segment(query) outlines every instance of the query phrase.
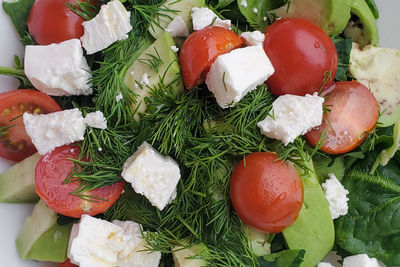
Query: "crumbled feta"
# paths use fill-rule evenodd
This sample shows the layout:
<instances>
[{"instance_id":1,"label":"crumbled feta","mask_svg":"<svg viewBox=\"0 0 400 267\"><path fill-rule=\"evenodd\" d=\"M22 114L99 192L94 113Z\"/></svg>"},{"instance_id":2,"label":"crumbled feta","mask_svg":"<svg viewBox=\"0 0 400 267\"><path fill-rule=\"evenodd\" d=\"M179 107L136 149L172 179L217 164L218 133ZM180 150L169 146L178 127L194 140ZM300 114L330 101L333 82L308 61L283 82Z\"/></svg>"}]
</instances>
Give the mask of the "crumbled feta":
<instances>
[{"instance_id":1,"label":"crumbled feta","mask_svg":"<svg viewBox=\"0 0 400 267\"><path fill-rule=\"evenodd\" d=\"M258 9L256 8L254 8L253 11L254 13L258 13Z\"/></svg>"},{"instance_id":2,"label":"crumbled feta","mask_svg":"<svg viewBox=\"0 0 400 267\"><path fill-rule=\"evenodd\" d=\"M110 267L117 266L118 254L123 250L125 242L124 234L124 230L120 227L110 222L92 217L88 215L82 215L80 222L74 225L71 233L70 242L68 250L68 257L72 263L79 265L81 267Z\"/></svg>"},{"instance_id":3,"label":"crumbled feta","mask_svg":"<svg viewBox=\"0 0 400 267\"><path fill-rule=\"evenodd\" d=\"M348 210L348 206L347 204L348 200L347 195L350 192L343 187L343 186L333 173L330 173L329 176L330 178L325 181L322 185L325 195L326 199L328 200L330 212L333 220L339 217L347 214Z\"/></svg>"},{"instance_id":4,"label":"crumbled feta","mask_svg":"<svg viewBox=\"0 0 400 267\"><path fill-rule=\"evenodd\" d=\"M88 54L93 54L106 48L113 43L119 40L123 40L128 38L128 34L132 29L130 22L130 14L119 0L113 0L104 5L102 5L99 13L91 20L83 22L84 33L81 39L83 47L85 48Z\"/></svg>"},{"instance_id":5,"label":"crumbled feta","mask_svg":"<svg viewBox=\"0 0 400 267\"><path fill-rule=\"evenodd\" d=\"M331 264L326 262L322 262L318 263L317 267L335 267Z\"/></svg>"},{"instance_id":6,"label":"crumbled feta","mask_svg":"<svg viewBox=\"0 0 400 267\"><path fill-rule=\"evenodd\" d=\"M32 142L40 154L43 155L60 146L83 140L86 127L84 118L80 110L78 108L67 110L46 114L37 114L23 113L23 120L27 134L31 138Z\"/></svg>"},{"instance_id":7,"label":"crumbled feta","mask_svg":"<svg viewBox=\"0 0 400 267\"><path fill-rule=\"evenodd\" d=\"M267 17L263 17L263 20L264 22L267 21Z\"/></svg>"},{"instance_id":8,"label":"crumbled feta","mask_svg":"<svg viewBox=\"0 0 400 267\"><path fill-rule=\"evenodd\" d=\"M26 46L25 51L24 70L27 77L37 89L49 95L57 96L70 95L88 95L93 93L89 83L91 76L89 67L85 58L83 52L79 39L71 39L58 44L42 45L30 45Z\"/></svg>"},{"instance_id":9,"label":"crumbled feta","mask_svg":"<svg viewBox=\"0 0 400 267\"><path fill-rule=\"evenodd\" d=\"M175 53L179 51L179 48L175 46L172 46L170 47L173 52L175 52Z\"/></svg>"},{"instance_id":10,"label":"crumbled feta","mask_svg":"<svg viewBox=\"0 0 400 267\"><path fill-rule=\"evenodd\" d=\"M87 125L93 128L104 129L102 130L107 129L107 121L104 115L101 111L96 111L87 114L84 120Z\"/></svg>"},{"instance_id":11,"label":"crumbled feta","mask_svg":"<svg viewBox=\"0 0 400 267\"><path fill-rule=\"evenodd\" d=\"M245 39L247 45L250 46L255 46L257 45L262 46L265 39L265 35L259 31L255 31L251 32L243 32L240 36Z\"/></svg>"},{"instance_id":12,"label":"crumbled feta","mask_svg":"<svg viewBox=\"0 0 400 267\"><path fill-rule=\"evenodd\" d=\"M192 10L192 14L191 14L193 22L193 30L200 30L208 26L217 26L222 27L226 29L230 29L231 27L231 21L229 20L221 20L213 11L208 8L204 7L199 8L197 7L193 7Z\"/></svg>"},{"instance_id":13,"label":"crumbled feta","mask_svg":"<svg viewBox=\"0 0 400 267\"><path fill-rule=\"evenodd\" d=\"M141 225L136 223L132 221L122 221L114 220L112 223L122 228L124 232L124 242L122 251L119 252L118 256L117 267L133 267L137 266L156 267L158 266L161 258L161 253L157 251L155 252L146 251L147 248L145 240L142 237L142 229ZM143 231L143 235L147 234Z\"/></svg>"},{"instance_id":14,"label":"crumbled feta","mask_svg":"<svg viewBox=\"0 0 400 267\"><path fill-rule=\"evenodd\" d=\"M220 55L212 65L206 77L206 83L210 91L213 92L220 107L225 108L232 106L239 101L249 92L255 89L259 85L260 85L270 76L274 73L274 69L264 50L261 46L250 46L248 47L236 49L226 54Z\"/></svg>"},{"instance_id":15,"label":"crumbled feta","mask_svg":"<svg viewBox=\"0 0 400 267\"><path fill-rule=\"evenodd\" d=\"M286 145L294 141L297 137L306 133L314 127L318 126L322 123L323 111L322 105L324 101L324 99L316 95L299 96L286 94L278 97L274 102L269 116L268 116L257 124L263 134L270 138L281 140Z\"/></svg>"},{"instance_id":16,"label":"crumbled feta","mask_svg":"<svg viewBox=\"0 0 400 267\"><path fill-rule=\"evenodd\" d=\"M153 148L145 141L131 157L127 159L123 166L123 170L121 176L127 181L131 183L134 190L138 193L143 195L155 206L161 210L176 197L176 187L180 177L180 170L178 165L172 158L163 156Z\"/></svg>"},{"instance_id":17,"label":"crumbled feta","mask_svg":"<svg viewBox=\"0 0 400 267\"><path fill-rule=\"evenodd\" d=\"M141 78L140 84L141 83L143 85L149 85L150 81L149 82L149 77L147 73L144 73Z\"/></svg>"},{"instance_id":18,"label":"crumbled feta","mask_svg":"<svg viewBox=\"0 0 400 267\"><path fill-rule=\"evenodd\" d=\"M349 256L343 259L343 267L384 267L384 265L379 263L379 261L375 258L369 258L367 254L357 254L359 255Z\"/></svg>"},{"instance_id":19,"label":"crumbled feta","mask_svg":"<svg viewBox=\"0 0 400 267\"><path fill-rule=\"evenodd\" d=\"M123 96L121 92L117 95L116 94L116 98L115 98L117 103L124 98L123 97Z\"/></svg>"},{"instance_id":20,"label":"crumbled feta","mask_svg":"<svg viewBox=\"0 0 400 267\"><path fill-rule=\"evenodd\" d=\"M241 6L245 7L246 9L248 5L248 4L246 0L241 0Z\"/></svg>"},{"instance_id":21,"label":"crumbled feta","mask_svg":"<svg viewBox=\"0 0 400 267\"><path fill-rule=\"evenodd\" d=\"M169 33L170 33L172 37L185 37L189 36L189 32L188 28L186 24L181 16L177 16L170 22L165 30Z\"/></svg>"}]
</instances>

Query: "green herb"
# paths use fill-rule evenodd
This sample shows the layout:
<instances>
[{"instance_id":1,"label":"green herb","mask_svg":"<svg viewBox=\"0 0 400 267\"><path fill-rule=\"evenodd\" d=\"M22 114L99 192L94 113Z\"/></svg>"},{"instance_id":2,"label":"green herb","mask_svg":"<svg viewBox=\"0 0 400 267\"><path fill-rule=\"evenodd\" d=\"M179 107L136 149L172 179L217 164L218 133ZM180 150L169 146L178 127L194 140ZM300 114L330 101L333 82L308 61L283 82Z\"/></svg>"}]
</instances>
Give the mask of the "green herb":
<instances>
[{"instance_id":1,"label":"green herb","mask_svg":"<svg viewBox=\"0 0 400 267\"><path fill-rule=\"evenodd\" d=\"M74 3L68 2L65 3L65 7L66 6L72 11L82 18L87 21L92 19L96 16L100 9L100 5L94 2L90 1L75 1Z\"/></svg>"},{"instance_id":2,"label":"green herb","mask_svg":"<svg viewBox=\"0 0 400 267\"><path fill-rule=\"evenodd\" d=\"M14 68L8 67L0 66L0 75L3 75L12 77L16 78L19 82L19 88L27 89L28 88L33 88L33 86L29 80L26 76L24 72L24 69L20 59L18 56L14 56L14 62L15 66Z\"/></svg>"},{"instance_id":3,"label":"green herb","mask_svg":"<svg viewBox=\"0 0 400 267\"><path fill-rule=\"evenodd\" d=\"M301 266L302 262L304 261L304 257L307 251L303 250L284 250L284 251L277 253L273 253L269 255L262 257L258 258L259 263L261 267L297 267Z\"/></svg>"},{"instance_id":4,"label":"green herb","mask_svg":"<svg viewBox=\"0 0 400 267\"><path fill-rule=\"evenodd\" d=\"M350 38L344 39L337 37L333 39L338 55L338 66L335 78L336 81L345 81L348 79L347 74L348 69L350 60L350 56L352 48L352 39Z\"/></svg>"}]
</instances>

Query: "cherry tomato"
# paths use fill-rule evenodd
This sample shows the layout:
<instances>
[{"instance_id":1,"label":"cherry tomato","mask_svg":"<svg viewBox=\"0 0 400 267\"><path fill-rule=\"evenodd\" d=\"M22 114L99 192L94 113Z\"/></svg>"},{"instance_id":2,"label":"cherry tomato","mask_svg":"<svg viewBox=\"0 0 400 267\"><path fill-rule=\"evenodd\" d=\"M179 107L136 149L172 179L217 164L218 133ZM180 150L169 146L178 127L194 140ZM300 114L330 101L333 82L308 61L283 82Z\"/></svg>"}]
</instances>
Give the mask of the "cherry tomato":
<instances>
[{"instance_id":1,"label":"cherry tomato","mask_svg":"<svg viewBox=\"0 0 400 267\"><path fill-rule=\"evenodd\" d=\"M344 82L337 82L328 90L332 90L327 96L325 105L329 111L325 113L322 124L308 132L305 136L314 147L320 139L322 134L326 135L326 139L321 148L322 151L331 154L338 154L345 153L354 149L367 137L368 133L375 127L379 114L379 110L377 102L375 98L368 88L356 81L348 81Z\"/></svg>"},{"instance_id":2,"label":"cherry tomato","mask_svg":"<svg viewBox=\"0 0 400 267\"><path fill-rule=\"evenodd\" d=\"M80 148L74 145L58 147L53 151L46 154L39 160L35 170L35 176L36 192L51 209L63 215L76 218L80 218L82 214L88 214L92 216L105 212L119 197L123 189L124 182L119 182L112 185L92 190L84 193L100 199L95 201L89 200L84 200L78 196L70 194L73 191L80 185L78 181L71 183L63 184L65 179L74 167L74 163L71 159L77 159L80 152Z\"/></svg>"},{"instance_id":3,"label":"cherry tomato","mask_svg":"<svg viewBox=\"0 0 400 267\"><path fill-rule=\"evenodd\" d=\"M0 95L0 127L10 127L3 132L0 136L0 157L16 161L20 161L36 152L36 149L26 132L22 117L21 115L25 112L40 114L41 113L45 114L62 110L57 103L57 102L47 95L39 91L28 89L20 89L2 93Z\"/></svg>"},{"instance_id":4,"label":"cherry tomato","mask_svg":"<svg viewBox=\"0 0 400 267\"><path fill-rule=\"evenodd\" d=\"M337 52L334 44L326 33L316 25L308 20L295 18L284 18L276 21L265 30L265 34L264 49L276 71L266 82L272 93L276 95L290 94L299 95L311 94L324 88L328 88L333 82L337 68Z\"/></svg>"},{"instance_id":5,"label":"cherry tomato","mask_svg":"<svg viewBox=\"0 0 400 267\"><path fill-rule=\"evenodd\" d=\"M84 31L82 24L84 19L69 9L66 5L66 3L75 3L75 0L35 0L35 1L30 11L27 23L29 31L37 43L41 45L47 45L53 43L58 43L75 38L79 38L83 35Z\"/></svg>"},{"instance_id":6,"label":"cherry tomato","mask_svg":"<svg viewBox=\"0 0 400 267\"><path fill-rule=\"evenodd\" d=\"M61 263L58 264L58 267L78 267L78 265L72 264L68 258L65 262Z\"/></svg>"},{"instance_id":7,"label":"cherry tomato","mask_svg":"<svg viewBox=\"0 0 400 267\"><path fill-rule=\"evenodd\" d=\"M287 162L281 161L275 153L267 152L257 152L249 155L235 167L230 183L230 194L233 206L238 215L243 222L263 232L275 233L280 232L285 228L293 223L298 216L303 203L303 186L301 178L295 168Z\"/></svg>"},{"instance_id":8,"label":"cherry tomato","mask_svg":"<svg viewBox=\"0 0 400 267\"><path fill-rule=\"evenodd\" d=\"M212 27L207 27L193 33L187 38L182 46L180 53L179 60L182 72L182 77L185 87L190 88L202 84L211 66L218 56L229 52L234 49L244 46L245 40L232 31L221 27L214 26Z\"/></svg>"}]
</instances>

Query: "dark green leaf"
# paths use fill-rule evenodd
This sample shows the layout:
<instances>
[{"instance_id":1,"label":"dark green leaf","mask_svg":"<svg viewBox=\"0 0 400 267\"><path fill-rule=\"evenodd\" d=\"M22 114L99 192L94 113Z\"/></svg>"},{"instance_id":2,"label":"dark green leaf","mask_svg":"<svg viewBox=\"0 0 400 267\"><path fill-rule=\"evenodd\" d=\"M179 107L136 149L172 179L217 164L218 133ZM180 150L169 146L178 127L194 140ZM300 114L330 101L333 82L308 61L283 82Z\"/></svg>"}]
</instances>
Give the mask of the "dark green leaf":
<instances>
[{"instance_id":1,"label":"dark green leaf","mask_svg":"<svg viewBox=\"0 0 400 267\"><path fill-rule=\"evenodd\" d=\"M286 250L284 251L270 254L266 256L258 258L258 263L259 263L261 267L299 267L304 260L304 256L306 252L305 250Z\"/></svg>"},{"instance_id":2,"label":"dark green leaf","mask_svg":"<svg viewBox=\"0 0 400 267\"><path fill-rule=\"evenodd\" d=\"M352 39L350 38L346 39L338 38L334 38L333 41L335 45L337 51L338 57L338 66L335 78L336 81L346 81L347 79L347 72L349 65L351 49L352 49Z\"/></svg>"}]
</instances>

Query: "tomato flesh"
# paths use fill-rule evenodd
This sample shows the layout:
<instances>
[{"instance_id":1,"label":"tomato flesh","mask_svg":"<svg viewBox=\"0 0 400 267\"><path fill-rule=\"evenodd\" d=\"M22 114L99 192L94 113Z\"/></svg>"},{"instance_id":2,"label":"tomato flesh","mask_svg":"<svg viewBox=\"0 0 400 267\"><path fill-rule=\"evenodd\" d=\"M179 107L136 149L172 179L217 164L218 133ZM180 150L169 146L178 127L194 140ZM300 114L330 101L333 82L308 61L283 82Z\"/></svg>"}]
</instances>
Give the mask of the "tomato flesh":
<instances>
[{"instance_id":1,"label":"tomato flesh","mask_svg":"<svg viewBox=\"0 0 400 267\"><path fill-rule=\"evenodd\" d=\"M376 99L367 87L356 81L348 81L344 82L337 82L328 90L332 90L327 96L325 106L330 110L325 113L322 124L316 127L306 134L306 137L314 147L320 139L322 134L326 135L326 139L321 148L322 151L331 154L339 154L349 152L355 148L367 137L368 133L375 127L379 114L379 108Z\"/></svg>"},{"instance_id":2,"label":"tomato flesh","mask_svg":"<svg viewBox=\"0 0 400 267\"><path fill-rule=\"evenodd\" d=\"M61 263L58 264L58 267L78 267L78 265L72 264L68 258L65 262Z\"/></svg>"},{"instance_id":3,"label":"tomato flesh","mask_svg":"<svg viewBox=\"0 0 400 267\"><path fill-rule=\"evenodd\" d=\"M20 89L2 93L0 95L0 127L10 127L0 135L0 157L10 160L16 161L20 161L36 152L36 149L32 143L30 138L27 134L23 123L22 114L26 112L38 114L43 114L61 111L61 109L55 100L54 100L49 96L39 91L28 89Z\"/></svg>"},{"instance_id":4,"label":"tomato flesh","mask_svg":"<svg viewBox=\"0 0 400 267\"><path fill-rule=\"evenodd\" d=\"M35 1L30 11L27 23L29 31L37 43L41 45L47 45L53 43L58 43L75 38L79 38L83 35L84 31L82 24L84 19L69 9L66 5L66 3L75 3L75 0L35 0Z\"/></svg>"},{"instance_id":5,"label":"tomato flesh","mask_svg":"<svg viewBox=\"0 0 400 267\"><path fill-rule=\"evenodd\" d=\"M105 212L119 197L123 189L124 183L120 182L104 187L85 192L86 195L97 198L95 201L89 200L85 200L78 196L69 194L79 186L79 181L63 184L65 179L74 167L74 163L71 159L77 159L80 153L80 148L77 146L63 146L57 148L53 151L43 156L39 161L35 170L35 176L36 192L45 202L53 210L63 215L76 218L80 218L84 214L88 214L92 216Z\"/></svg>"},{"instance_id":6,"label":"tomato flesh","mask_svg":"<svg viewBox=\"0 0 400 267\"><path fill-rule=\"evenodd\" d=\"M284 18L276 21L265 29L265 34L264 49L275 69L275 73L265 82L273 94L278 95L289 94L300 95L311 94L324 88L328 88L333 82L337 68L337 52L334 44L327 34L315 24L305 19L291 18Z\"/></svg>"},{"instance_id":7,"label":"tomato flesh","mask_svg":"<svg viewBox=\"0 0 400 267\"><path fill-rule=\"evenodd\" d=\"M282 162L275 153L267 152L257 152L249 155L235 167L230 183L230 194L233 206L238 215L243 222L261 231L272 233L280 232L285 228L293 223L298 216L303 203L303 185L300 176L294 167L287 162Z\"/></svg>"},{"instance_id":8,"label":"tomato flesh","mask_svg":"<svg viewBox=\"0 0 400 267\"><path fill-rule=\"evenodd\" d=\"M179 62L181 67L183 83L187 89L203 83L208 72L211 66L218 56L227 53L236 48L243 47L245 43L244 39L240 37L232 31L221 27L213 26L194 32L187 38L182 46L179 58Z\"/></svg>"}]
</instances>

